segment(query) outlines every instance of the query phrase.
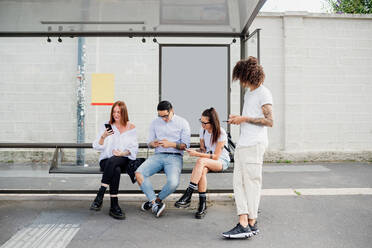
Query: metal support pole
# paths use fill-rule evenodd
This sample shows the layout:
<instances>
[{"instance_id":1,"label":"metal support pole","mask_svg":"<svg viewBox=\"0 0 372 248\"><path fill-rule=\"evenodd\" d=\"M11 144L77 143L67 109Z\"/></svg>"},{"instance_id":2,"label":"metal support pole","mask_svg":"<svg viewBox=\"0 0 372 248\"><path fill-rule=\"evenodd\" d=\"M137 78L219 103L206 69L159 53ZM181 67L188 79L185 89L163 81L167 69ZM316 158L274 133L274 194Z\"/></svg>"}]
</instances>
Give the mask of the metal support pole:
<instances>
[{"instance_id":1,"label":"metal support pole","mask_svg":"<svg viewBox=\"0 0 372 248\"><path fill-rule=\"evenodd\" d=\"M262 29L257 29L257 56L258 62L260 65L260 30Z\"/></svg>"},{"instance_id":2,"label":"metal support pole","mask_svg":"<svg viewBox=\"0 0 372 248\"><path fill-rule=\"evenodd\" d=\"M78 63L77 82L78 86L77 87L77 143L79 144L85 142L85 115L86 111L85 104L85 64L86 60L85 41L85 37L78 37ZM76 161L77 165L84 165L85 160L85 156L84 149L78 148L76 156Z\"/></svg>"},{"instance_id":3,"label":"metal support pole","mask_svg":"<svg viewBox=\"0 0 372 248\"><path fill-rule=\"evenodd\" d=\"M247 59L246 53L247 55L247 49L246 44L250 38L252 38L255 34L257 37L257 58L259 65L260 63L260 30L262 29L256 29L251 33L244 36L241 36L240 41L240 56L241 60ZM245 90L242 86L241 88L240 95L240 112L242 115L243 106L244 96L246 89Z\"/></svg>"},{"instance_id":4,"label":"metal support pole","mask_svg":"<svg viewBox=\"0 0 372 248\"><path fill-rule=\"evenodd\" d=\"M246 59L246 44L247 40L245 36L241 36L240 39L240 59L242 60ZM243 106L243 102L244 98L245 90L241 85L240 87L240 114L242 114Z\"/></svg>"}]
</instances>

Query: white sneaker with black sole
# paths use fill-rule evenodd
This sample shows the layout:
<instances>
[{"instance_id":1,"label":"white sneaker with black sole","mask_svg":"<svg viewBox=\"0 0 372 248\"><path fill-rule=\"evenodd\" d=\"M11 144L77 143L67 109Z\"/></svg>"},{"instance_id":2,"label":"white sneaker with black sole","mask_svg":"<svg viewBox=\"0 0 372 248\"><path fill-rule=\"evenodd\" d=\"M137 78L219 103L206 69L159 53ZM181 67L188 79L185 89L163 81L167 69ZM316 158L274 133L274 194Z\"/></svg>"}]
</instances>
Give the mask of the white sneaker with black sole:
<instances>
[{"instance_id":1,"label":"white sneaker with black sole","mask_svg":"<svg viewBox=\"0 0 372 248\"><path fill-rule=\"evenodd\" d=\"M227 232L222 233L222 234L225 238L236 239L244 239L249 238L253 236L253 234L249 226L249 224L247 227L243 227L239 222L234 228Z\"/></svg>"},{"instance_id":2,"label":"white sneaker with black sole","mask_svg":"<svg viewBox=\"0 0 372 248\"><path fill-rule=\"evenodd\" d=\"M141 210L143 211L147 211L151 209L152 207L152 202L148 201L146 202L144 202L141 206Z\"/></svg>"},{"instance_id":3,"label":"white sneaker with black sole","mask_svg":"<svg viewBox=\"0 0 372 248\"><path fill-rule=\"evenodd\" d=\"M259 230L257 226L257 220L253 226L249 224L249 226L253 234L254 235L258 235L260 231Z\"/></svg>"},{"instance_id":4,"label":"white sneaker with black sole","mask_svg":"<svg viewBox=\"0 0 372 248\"><path fill-rule=\"evenodd\" d=\"M157 218L161 216L165 208L165 204L161 202L159 203L156 202L156 203L152 205L152 211L153 213Z\"/></svg>"}]
</instances>

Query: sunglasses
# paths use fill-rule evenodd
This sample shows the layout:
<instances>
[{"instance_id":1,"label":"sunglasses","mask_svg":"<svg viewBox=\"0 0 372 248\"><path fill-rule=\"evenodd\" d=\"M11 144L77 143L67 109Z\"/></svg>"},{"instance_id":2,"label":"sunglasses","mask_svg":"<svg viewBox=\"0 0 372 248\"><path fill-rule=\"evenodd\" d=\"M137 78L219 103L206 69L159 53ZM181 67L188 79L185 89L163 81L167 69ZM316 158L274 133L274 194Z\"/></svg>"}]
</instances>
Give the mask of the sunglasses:
<instances>
[{"instance_id":1,"label":"sunglasses","mask_svg":"<svg viewBox=\"0 0 372 248\"><path fill-rule=\"evenodd\" d=\"M158 117L168 119L170 114L170 113L166 115L158 115Z\"/></svg>"},{"instance_id":2,"label":"sunglasses","mask_svg":"<svg viewBox=\"0 0 372 248\"><path fill-rule=\"evenodd\" d=\"M204 122L200 119L199 118L200 123L206 125L211 123L209 122Z\"/></svg>"}]
</instances>

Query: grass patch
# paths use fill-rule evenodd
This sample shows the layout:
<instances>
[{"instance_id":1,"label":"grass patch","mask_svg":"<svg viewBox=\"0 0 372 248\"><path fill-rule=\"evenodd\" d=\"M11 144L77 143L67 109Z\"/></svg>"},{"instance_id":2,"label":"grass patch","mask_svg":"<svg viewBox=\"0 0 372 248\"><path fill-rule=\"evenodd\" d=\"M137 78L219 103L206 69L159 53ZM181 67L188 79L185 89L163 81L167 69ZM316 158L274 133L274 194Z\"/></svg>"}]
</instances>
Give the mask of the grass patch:
<instances>
[{"instance_id":1,"label":"grass patch","mask_svg":"<svg viewBox=\"0 0 372 248\"><path fill-rule=\"evenodd\" d=\"M299 196L301 196L301 193L298 191L294 190L295 194Z\"/></svg>"},{"instance_id":2,"label":"grass patch","mask_svg":"<svg viewBox=\"0 0 372 248\"><path fill-rule=\"evenodd\" d=\"M8 160L7 163L14 163L14 160Z\"/></svg>"},{"instance_id":3,"label":"grass patch","mask_svg":"<svg viewBox=\"0 0 372 248\"><path fill-rule=\"evenodd\" d=\"M289 164L293 162L290 160L277 160L276 163L285 163Z\"/></svg>"}]
</instances>

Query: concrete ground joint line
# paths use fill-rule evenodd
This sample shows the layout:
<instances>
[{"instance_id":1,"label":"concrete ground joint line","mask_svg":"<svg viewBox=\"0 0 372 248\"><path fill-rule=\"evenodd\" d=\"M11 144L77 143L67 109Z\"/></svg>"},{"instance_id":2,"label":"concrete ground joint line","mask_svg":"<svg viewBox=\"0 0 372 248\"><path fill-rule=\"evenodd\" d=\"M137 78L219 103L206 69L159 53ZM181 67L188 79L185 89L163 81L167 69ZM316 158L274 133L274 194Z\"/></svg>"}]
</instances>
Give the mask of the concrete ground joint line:
<instances>
[{"instance_id":1,"label":"concrete ground joint line","mask_svg":"<svg viewBox=\"0 0 372 248\"><path fill-rule=\"evenodd\" d=\"M311 196L354 195L372 195L372 188L295 188L281 188L277 189L262 189L261 194L263 197L268 196ZM49 199L58 200L65 200L69 199L74 200L78 199L81 200L92 200L95 194L27 194L16 194L12 193L8 194L0 194L0 200L45 200ZM216 201L230 201L234 200L234 193L208 193L208 199ZM120 200L137 201L141 201L146 200L145 194L119 194ZM179 193L174 193L167 198L167 200L171 201L175 201L183 194ZM197 198L197 194L193 194L193 198ZM105 200L108 200L108 197L105 197Z\"/></svg>"}]
</instances>

